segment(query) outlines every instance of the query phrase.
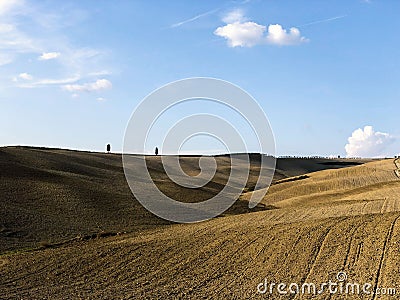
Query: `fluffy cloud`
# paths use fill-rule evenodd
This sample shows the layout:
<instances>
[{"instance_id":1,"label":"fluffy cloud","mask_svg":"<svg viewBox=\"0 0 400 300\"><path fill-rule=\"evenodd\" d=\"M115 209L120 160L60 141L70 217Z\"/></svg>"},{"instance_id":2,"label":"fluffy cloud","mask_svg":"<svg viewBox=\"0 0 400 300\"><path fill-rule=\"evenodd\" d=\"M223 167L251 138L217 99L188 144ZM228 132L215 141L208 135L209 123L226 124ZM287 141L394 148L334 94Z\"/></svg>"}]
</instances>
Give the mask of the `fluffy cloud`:
<instances>
[{"instance_id":1,"label":"fluffy cloud","mask_svg":"<svg viewBox=\"0 0 400 300\"><path fill-rule=\"evenodd\" d=\"M394 141L394 137L387 133L375 132L372 126L365 126L364 129L359 128L353 132L351 137L348 138L348 143L345 147L346 152L348 157L377 157L381 156L385 154L384 152L390 144Z\"/></svg>"},{"instance_id":2,"label":"fluffy cloud","mask_svg":"<svg viewBox=\"0 0 400 300\"><path fill-rule=\"evenodd\" d=\"M283 29L281 25L277 24L273 25L269 25L268 28L268 34L266 38L268 43L278 45L295 45L309 41L304 37L302 37L300 32L299 29L298 29L294 27L290 28L289 32L286 31L288 30Z\"/></svg>"},{"instance_id":3,"label":"fluffy cloud","mask_svg":"<svg viewBox=\"0 0 400 300\"><path fill-rule=\"evenodd\" d=\"M74 92L89 92L101 90L108 89L112 88L112 84L109 80L105 79L100 79L96 81L91 83L79 84L72 84L64 85L62 88L67 91Z\"/></svg>"},{"instance_id":4,"label":"fluffy cloud","mask_svg":"<svg viewBox=\"0 0 400 300\"><path fill-rule=\"evenodd\" d=\"M27 73L21 73L17 76L21 79L26 80L32 80L33 78L33 76Z\"/></svg>"},{"instance_id":5,"label":"fluffy cloud","mask_svg":"<svg viewBox=\"0 0 400 300\"><path fill-rule=\"evenodd\" d=\"M213 34L226 38L229 46L232 47L242 46L240 47L251 47L262 42L263 38L266 27L253 22L245 22L243 23L237 22L234 23L225 25L225 26L217 28Z\"/></svg>"},{"instance_id":6,"label":"fluffy cloud","mask_svg":"<svg viewBox=\"0 0 400 300\"><path fill-rule=\"evenodd\" d=\"M42 60L49 60L54 59L60 56L61 54L58 52L49 52L45 53L41 53L43 54L37 59Z\"/></svg>"},{"instance_id":7,"label":"fluffy cloud","mask_svg":"<svg viewBox=\"0 0 400 300\"><path fill-rule=\"evenodd\" d=\"M214 31L215 35L220 36L226 39L229 47L251 47L260 44L281 45L279 46L288 45L296 45L309 41L304 37L302 37L299 29L292 27L288 31L278 24L270 25L268 27L250 21L246 21L241 10L234 10L229 13L222 19L227 25L219 27Z\"/></svg>"}]
</instances>

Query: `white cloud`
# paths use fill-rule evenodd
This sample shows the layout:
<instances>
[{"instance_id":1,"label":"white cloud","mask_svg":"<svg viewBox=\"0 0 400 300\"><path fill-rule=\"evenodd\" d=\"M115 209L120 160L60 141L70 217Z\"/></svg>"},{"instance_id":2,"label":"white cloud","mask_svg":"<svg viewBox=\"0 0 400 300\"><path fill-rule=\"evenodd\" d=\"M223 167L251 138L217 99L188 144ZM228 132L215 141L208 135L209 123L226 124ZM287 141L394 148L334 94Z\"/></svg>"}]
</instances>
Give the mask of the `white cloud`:
<instances>
[{"instance_id":1,"label":"white cloud","mask_svg":"<svg viewBox=\"0 0 400 300\"><path fill-rule=\"evenodd\" d=\"M39 50L37 43L33 41L29 34L22 33L18 28L21 23L17 21L16 16L26 14L25 4L23 1L13 0L0 0L0 49L2 53L7 53L12 54L13 59L15 58L15 54L22 53L34 52Z\"/></svg>"},{"instance_id":2,"label":"white cloud","mask_svg":"<svg viewBox=\"0 0 400 300\"><path fill-rule=\"evenodd\" d=\"M225 26L217 28L213 33L217 35L223 37L227 40L229 47L235 47L239 46L244 47L251 47L262 42L264 34L266 27L253 22L246 22L244 23L236 22L234 23L225 25Z\"/></svg>"},{"instance_id":3,"label":"white cloud","mask_svg":"<svg viewBox=\"0 0 400 300\"><path fill-rule=\"evenodd\" d=\"M220 36L226 39L229 47L251 47L260 44L281 45L279 46L296 45L309 41L304 37L302 37L299 29L294 27L290 28L288 31L278 24L270 25L268 27L249 21L245 21L245 20L242 10L235 10L227 14L222 20L227 24L224 26L218 27L214 32L215 35Z\"/></svg>"},{"instance_id":4,"label":"white cloud","mask_svg":"<svg viewBox=\"0 0 400 300\"><path fill-rule=\"evenodd\" d=\"M80 76L79 75L75 75L75 76L63 78L57 79L41 79L34 83L36 85L45 85L43 86L52 85L58 85L62 84L73 83L79 80L80 78Z\"/></svg>"},{"instance_id":5,"label":"white cloud","mask_svg":"<svg viewBox=\"0 0 400 300\"><path fill-rule=\"evenodd\" d=\"M8 13L12 10L21 5L22 3L22 1L18 0L0 0L0 16L6 15Z\"/></svg>"},{"instance_id":6,"label":"white cloud","mask_svg":"<svg viewBox=\"0 0 400 300\"><path fill-rule=\"evenodd\" d=\"M109 80L105 79L100 79L96 81L91 83L79 84L72 84L64 85L62 88L67 91L74 92L88 92L95 91L112 88L112 84Z\"/></svg>"},{"instance_id":7,"label":"white cloud","mask_svg":"<svg viewBox=\"0 0 400 300\"><path fill-rule=\"evenodd\" d=\"M283 29L281 25L277 24L273 25L269 25L268 28L268 34L266 38L268 43L278 45L295 45L303 43L309 41L304 37L302 37L300 32L299 29L294 27L290 28L289 32L286 31L288 30Z\"/></svg>"},{"instance_id":8,"label":"white cloud","mask_svg":"<svg viewBox=\"0 0 400 300\"><path fill-rule=\"evenodd\" d=\"M234 9L226 14L222 19L223 22L227 24L238 22L242 22L246 21L246 17L245 19L243 10L239 9Z\"/></svg>"},{"instance_id":9,"label":"white cloud","mask_svg":"<svg viewBox=\"0 0 400 300\"><path fill-rule=\"evenodd\" d=\"M100 76L110 75L113 73L110 71L106 70L102 70L100 71L96 71L88 73L88 74L86 75L95 77Z\"/></svg>"},{"instance_id":10,"label":"white cloud","mask_svg":"<svg viewBox=\"0 0 400 300\"><path fill-rule=\"evenodd\" d=\"M40 60L49 60L54 59L60 56L61 54L58 52L49 52L45 53L41 53L43 54L37 58Z\"/></svg>"},{"instance_id":11,"label":"white cloud","mask_svg":"<svg viewBox=\"0 0 400 300\"><path fill-rule=\"evenodd\" d=\"M17 87L22 88L31 88L44 87L56 85L62 85L70 83L74 83L81 79L82 78L78 75L74 75L76 76L63 78L55 79L48 78L40 79L26 83L18 84ZM14 80L12 81L16 81L18 80Z\"/></svg>"},{"instance_id":12,"label":"white cloud","mask_svg":"<svg viewBox=\"0 0 400 300\"><path fill-rule=\"evenodd\" d=\"M54 60L58 67L48 66L41 70L47 78L40 79L22 80L17 76L11 79L14 87L23 88L31 88L70 84L75 83L79 80L89 80L107 75L105 71L101 74L98 70L107 70L108 66L104 64L104 58L109 52L89 47L77 47L71 43L68 33L64 26L78 25L76 23L85 18L85 13L80 13L76 17L47 10L43 7L36 6L35 3L22 0L0 0L0 66L9 64L13 68L12 62L24 64L28 56L36 57L40 60ZM9 77L0 70L0 77ZM0 88L6 84L4 81L0 82ZM52 52L55 44L58 52ZM18 65L16 65L14 72L18 72Z\"/></svg>"},{"instance_id":13,"label":"white cloud","mask_svg":"<svg viewBox=\"0 0 400 300\"><path fill-rule=\"evenodd\" d=\"M12 24L6 23L0 23L0 49L4 53L12 53L14 57L15 54L24 53L34 53L40 51L40 47L37 42L30 37L19 30Z\"/></svg>"},{"instance_id":14,"label":"white cloud","mask_svg":"<svg viewBox=\"0 0 400 300\"><path fill-rule=\"evenodd\" d=\"M375 132L372 126L365 126L364 129L359 128L353 132L351 137L348 138L348 143L345 147L346 152L348 157L374 157L385 156L386 153L384 153L388 146L394 142L395 138L389 134L380 132Z\"/></svg>"},{"instance_id":15,"label":"white cloud","mask_svg":"<svg viewBox=\"0 0 400 300\"><path fill-rule=\"evenodd\" d=\"M95 99L98 100L96 101L103 102L107 100L108 99L101 97L99 97Z\"/></svg>"},{"instance_id":16,"label":"white cloud","mask_svg":"<svg viewBox=\"0 0 400 300\"><path fill-rule=\"evenodd\" d=\"M33 78L33 76L27 73L21 73L17 76L21 79L26 80L32 80Z\"/></svg>"}]
</instances>

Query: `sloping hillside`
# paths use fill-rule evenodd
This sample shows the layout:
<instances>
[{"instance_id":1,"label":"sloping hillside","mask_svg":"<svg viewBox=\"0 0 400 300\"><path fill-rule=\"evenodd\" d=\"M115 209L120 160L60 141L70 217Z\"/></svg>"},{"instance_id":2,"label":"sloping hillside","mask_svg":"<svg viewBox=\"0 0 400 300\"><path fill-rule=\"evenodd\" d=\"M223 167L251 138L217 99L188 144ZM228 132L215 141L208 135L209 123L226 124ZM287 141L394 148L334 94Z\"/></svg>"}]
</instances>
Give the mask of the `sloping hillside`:
<instances>
[{"instance_id":1,"label":"sloping hillside","mask_svg":"<svg viewBox=\"0 0 400 300\"><path fill-rule=\"evenodd\" d=\"M126 182L121 163L121 155L100 153L82 152L68 150L25 147L6 147L0 149L0 252L36 247L41 244L51 244L76 238L100 234L115 234L123 232L133 232L165 225L170 223L156 217L143 208L134 198ZM229 173L229 156L217 156L218 172L211 182L204 187L194 190L180 187L167 178L161 164L160 157L148 156L148 165L155 181L163 192L182 201L199 201L210 198L222 189ZM282 173L297 174L329 167L316 160L303 160L290 159L286 160L278 160L278 168ZM199 171L198 157L181 157L182 168L193 175ZM257 179L259 155L251 155L252 166L249 187L254 186ZM225 215L249 212L247 201L238 201ZM263 209L259 207L252 211Z\"/></svg>"},{"instance_id":2,"label":"sloping hillside","mask_svg":"<svg viewBox=\"0 0 400 300\"><path fill-rule=\"evenodd\" d=\"M277 179L262 202L273 209L250 213L229 215L196 224L165 224L151 216L142 215L142 222L132 223L132 232L110 237L105 233L86 239L74 239L57 244L45 244L39 249L0 255L0 295L5 299L117 298L126 299L358 299L396 299L396 296L381 295L372 293L400 293L398 285L400 278L400 257L398 253L400 237L400 209L398 167L393 160L382 160L337 170L325 170ZM2 191L10 193L3 202L2 216L9 218L14 213L11 204L13 200L18 212L29 214L28 202L40 218L30 220L38 222L29 226L21 220L27 230L56 230L65 234L70 230L82 230L91 225L90 220L81 219L81 224L64 228L56 223L58 217L63 224L75 224L66 216L65 207L72 209L67 203L75 203L84 210L78 216L88 218L95 216L108 224L118 224L113 204L96 210L95 201L90 207L85 200L90 194L86 191L102 187L109 179L115 186L115 191L120 191L120 196L110 197L123 203L124 190L118 156L92 153L80 153L61 150L3 149L1 156L14 164L13 168L2 160L2 170L7 170L9 176L2 175ZM326 289L318 295L321 285L330 281L338 283L337 273L347 277L345 283L370 284L369 294L330 294ZM266 282L271 283L299 284L314 283L318 290L313 294L279 294L275 285L271 293L261 294L256 288ZM44 208L51 203L51 198L64 199L59 208ZM196 174L195 162L187 159L185 169ZM85 192L77 191L69 185L78 183ZM39 190L43 194L31 193L39 185L48 188ZM242 195L242 203L254 192L250 191ZM51 195L42 202L37 199L47 193ZM122 218L128 209L120 214L122 224L127 221ZM110 219L105 218L106 210L110 210ZM158 158L151 158L155 167ZM108 193L100 189L101 197ZM41 221L46 214L50 220ZM18 189L16 182L24 183Z\"/></svg>"},{"instance_id":3,"label":"sloping hillside","mask_svg":"<svg viewBox=\"0 0 400 300\"><path fill-rule=\"evenodd\" d=\"M399 213L371 214L349 217L320 217L313 220L291 221L277 222L268 218L270 211L214 219L201 223L169 226L140 233L67 244L57 248L17 254L1 256L0 291L4 298L46 298L50 299L77 298L168 299L197 299L202 298L217 299L294 299L294 295L284 295L279 298L275 289L272 296L258 294L257 286L265 281L277 283L298 283L311 282L318 285L330 280L335 282L338 272L346 272L350 282L366 283L384 288L396 287L400 278L398 244L400 238ZM344 299L345 295L330 295L325 293L315 299ZM372 299L370 295L352 296L348 299ZM302 299L312 298L305 295Z\"/></svg>"}]
</instances>

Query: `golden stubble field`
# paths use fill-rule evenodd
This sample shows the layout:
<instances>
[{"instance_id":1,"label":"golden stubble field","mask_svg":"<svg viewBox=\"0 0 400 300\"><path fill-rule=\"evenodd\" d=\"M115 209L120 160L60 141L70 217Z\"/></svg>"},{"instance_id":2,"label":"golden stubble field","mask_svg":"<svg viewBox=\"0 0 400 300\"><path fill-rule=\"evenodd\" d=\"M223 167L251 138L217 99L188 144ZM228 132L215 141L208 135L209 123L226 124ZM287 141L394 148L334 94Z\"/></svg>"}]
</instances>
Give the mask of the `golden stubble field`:
<instances>
[{"instance_id":1,"label":"golden stubble field","mask_svg":"<svg viewBox=\"0 0 400 300\"><path fill-rule=\"evenodd\" d=\"M400 242L399 203L400 181L395 160L358 161L344 168L346 159L334 166L326 160L289 159L278 161L276 176L274 183L258 208L254 211L246 210L246 203L252 192L252 178L237 204L221 217L195 224L173 224L156 218L142 208L130 193L124 179L119 155L25 148L2 148L0 152L1 174L1 219L0 294L2 299L79 299L84 298L181 299L397 299L396 296L367 294L351 295L330 294L326 291L316 296L287 293L280 295L275 288L272 293L259 294L257 287L260 283L313 283L318 284L336 280L338 272L345 272L349 283L371 284L370 292L376 288L396 288L400 294ZM166 186L162 187L168 193L174 186L166 181L156 158L148 157L153 168L153 176ZM213 183L198 192L200 198L215 194L224 183L224 170ZM196 158L183 158L186 171L196 173ZM227 157L222 157L219 166L222 171ZM255 161L254 178L258 166ZM181 191L182 202L186 199Z\"/></svg>"}]
</instances>

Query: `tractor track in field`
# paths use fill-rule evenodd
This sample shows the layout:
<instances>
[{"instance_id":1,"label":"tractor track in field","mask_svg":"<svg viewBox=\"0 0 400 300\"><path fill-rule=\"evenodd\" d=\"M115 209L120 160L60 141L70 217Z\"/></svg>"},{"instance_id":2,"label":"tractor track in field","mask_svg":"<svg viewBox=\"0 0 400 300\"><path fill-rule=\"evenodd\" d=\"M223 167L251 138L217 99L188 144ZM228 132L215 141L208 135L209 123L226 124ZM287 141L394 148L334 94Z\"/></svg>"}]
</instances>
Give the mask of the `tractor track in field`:
<instances>
[{"instance_id":1,"label":"tractor track in field","mask_svg":"<svg viewBox=\"0 0 400 300\"><path fill-rule=\"evenodd\" d=\"M310 266L306 272L306 275L300 280L301 284L308 282L308 278L309 278L313 271L324 246L327 239L327 238L332 231L332 229L342 222L345 218L343 217L338 220L329 226L321 236L318 241L317 244L319 244L312 254L312 257ZM301 295L299 294L295 294L293 298L290 297L290 299L295 299Z\"/></svg>"},{"instance_id":2,"label":"tractor track in field","mask_svg":"<svg viewBox=\"0 0 400 300\"><path fill-rule=\"evenodd\" d=\"M400 215L398 215L392 222L387 233L386 238L384 242L382 253L381 257L380 258L379 266L377 271L377 275L375 280L374 289L374 293L372 299L372 300L376 299L377 295L376 291L379 286L379 283L382 271L384 269L386 261L386 257L388 246L393 235L394 227L397 221L400 217Z\"/></svg>"},{"instance_id":3,"label":"tractor track in field","mask_svg":"<svg viewBox=\"0 0 400 300\"><path fill-rule=\"evenodd\" d=\"M155 279L158 274L163 274L164 271L169 268L171 264L167 262L173 261L177 258L170 255L170 259L163 262L163 267L159 266L157 269L152 271L153 272L148 272L146 278L150 277ZM214 247L215 251L221 251L228 241L225 238L219 238L218 244L215 248ZM199 239L207 235L209 229L207 225L203 229L196 231L196 233L203 232L196 238ZM172 244L172 245L167 247L162 253L172 253L176 249L176 245ZM184 244L180 244L180 248L191 248L192 242L189 238ZM181 256L178 261L175 261L174 264L177 265L183 262L188 263L187 257ZM201 259L197 259L197 264L203 261L207 261L212 255L211 252L209 255ZM230 228L230 224L225 224L226 229L221 232L229 232ZM158 256L161 257L161 253L158 253ZM225 235L221 234L222 237Z\"/></svg>"},{"instance_id":4,"label":"tractor track in field","mask_svg":"<svg viewBox=\"0 0 400 300\"><path fill-rule=\"evenodd\" d=\"M234 272L234 274L239 276L232 279L226 284L225 284L218 289L214 292L218 296L222 291L223 290L233 285L234 282L242 277L244 273L249 267L250 264L256 260L256 259L260 254L274 239L274 237L270 237L268 240L261 249L254 257L249 260L246 265L242 270L238 270ZM257 236L256 238L249 241L242 246L233 253L236 255L243 251L253 244L258 240L259 240L263 237L261 236ZM273 230L281 224L273 224L269 229L269 231L275 231ZM201 285L196 287L197 288L203 286L209 282L211 280L207 280L207 281L202 283ZM215 273L221 270L222 266L215 271ZM282 229L278 232L280 233L284 231L284 229ZM190 295L193 291L193 290L189 292ZM233 257L232 255L231 258Z\"/></svg>"},{"instance_id":5,"label":"tractor track in field","mask_svg":"<svg viewBox=\"0 0 400 300\"><path fill-rule=\"evenodd\" d=\"M350 268L350 264L353 266L356 262L358 259L361 252L359 250L360 244L357 245L357 252L352 264L351 264L350 260L351 254L350 256L351 248L351 247L354 241L355 234L361 226L361 223L359 226L355 227L351 230L350 235L351 237L349 242L343 267L346 269L348 269Z\"/></svg>"},{"instance_id":6,"label":"tractor track in field","mask_svg":"<svg viewBox=\"0 0 400 300\"><path fill-rule=\"evenodd\" d=\"M264 243L264 247L263 245L260 250L248 261L243 269L236 271L236 273L237 277L231 280L223 287L218 291L218 293L225 289L229 289L235 282L242 279L245 275L246 271L248 271L252 265L252 263L256 261L260 256L263 252L264 253L268 246L270 246L273 241L275 240L275 236L272 236L268 241ZM299 236L294 243L292 247L292 250L294 246L295 247L300 240L301 239L301 235L299 235ZM285 231L285 229L282 229L277 232L273 231L278 237L281 233ZM271 229L273 229L279 225L281 225L278 223L271 227Z\"/></svg>"}]
</instances>

